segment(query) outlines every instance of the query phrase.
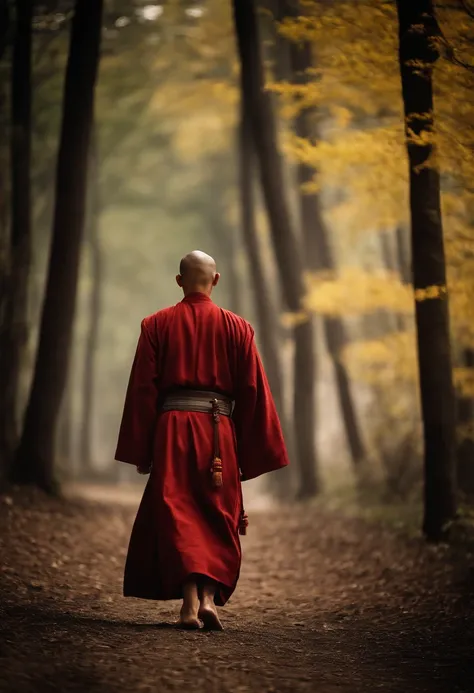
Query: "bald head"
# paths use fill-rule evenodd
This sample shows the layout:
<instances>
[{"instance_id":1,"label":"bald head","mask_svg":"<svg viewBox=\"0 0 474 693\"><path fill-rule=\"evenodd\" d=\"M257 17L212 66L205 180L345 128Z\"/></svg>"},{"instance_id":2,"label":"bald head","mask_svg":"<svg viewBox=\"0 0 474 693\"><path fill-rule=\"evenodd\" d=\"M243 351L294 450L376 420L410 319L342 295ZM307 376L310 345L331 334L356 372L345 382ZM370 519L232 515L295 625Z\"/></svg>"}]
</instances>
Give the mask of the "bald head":
<instances>
[{"instance_id":1,"label":"bald head","mask_svg":"<svg viewBox=\"0 0 474 693\"><path fill-rule=\"evenodd\" d=\"M183 288L185 295L194 292L201 292L210 294L213 288L217 283L220 275L217 273L215 260L207 254L201 251L195 250L183 257L181 260L179 268L179 274L176 279L179 286Z\"/></svg>"}]
</instances>

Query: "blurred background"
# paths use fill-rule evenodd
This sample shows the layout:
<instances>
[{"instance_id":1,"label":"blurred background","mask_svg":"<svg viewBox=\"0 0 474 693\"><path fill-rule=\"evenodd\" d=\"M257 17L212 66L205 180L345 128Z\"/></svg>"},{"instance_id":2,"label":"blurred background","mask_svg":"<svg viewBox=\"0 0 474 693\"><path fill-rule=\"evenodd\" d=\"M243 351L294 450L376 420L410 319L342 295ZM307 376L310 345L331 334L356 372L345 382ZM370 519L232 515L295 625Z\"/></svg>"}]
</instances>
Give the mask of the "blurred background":
<instances>
[{"instance_id":1,"label":"blurred background","mask_svg":"<svg viewBox=\"0 0 474 693\"><path fill-rule=\"evenodd\" d=\"M180 257L196 248L215 256L222 279L212 296L218 305L238 313L252 322L295 464L276 479L252 482L255 494L275 493L288 498L325 494L415 505L421 501L422 449L409 231L409 187L399 66L396 5L392 2L260 2L257 10L267 89L278 134L286 202L292 232L287 266L277 254L252 150L246 149L240 106L240 69L231 4L220 0L146 2L139 0L105 0L102 24L101 51L88 165L87 198L73 336L67 379L55 428L55 477L61 482L144 483L134 470L113 460L127 383L143 317L182 299L175 281ZM472 409L474 328L473 219L473 71L462 64L472 45L474 22L461 4L437 8L447 50L434 72L436 117L437 161L441 165L443 216L451 306L452 355L458 402L457 461L459 483L467 500L474 490ZM31 100L31 253L27 269L28 298L24 314L16 317L24 329L12 425L19 432L32 382L53 226L56 168L73 2L53 0L34 4L32 19ZM11 21L2 35L0 157L2 198L0 220L4 249L12 212L9 202L11 71L14 51L10 49ZM313 409L299 393L315 384Z\"/></svg>"}]
</instances>

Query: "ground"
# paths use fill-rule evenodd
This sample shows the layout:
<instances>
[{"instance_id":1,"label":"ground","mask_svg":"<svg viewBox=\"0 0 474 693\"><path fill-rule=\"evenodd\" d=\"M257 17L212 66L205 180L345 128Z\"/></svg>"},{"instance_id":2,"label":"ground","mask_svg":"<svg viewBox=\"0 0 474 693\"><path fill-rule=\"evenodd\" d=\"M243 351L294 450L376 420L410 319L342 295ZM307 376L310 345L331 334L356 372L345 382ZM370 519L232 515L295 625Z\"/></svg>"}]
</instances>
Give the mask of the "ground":
<instances>
[{"instance_id":1,"label":"ground","mask_svg":"<svg viewBox=\"0 0 474 693\"><path fill-rule=\"evenodd\" d=\"M43 494L13 490L0 497L0 691L16 693L57 692L105 693L185 691L196 693L318 693L391 691L398 693L474 691L474 558L465 547L427 546L421 538L316 506L285 507L251 511L248 535L243 538L244 558L241 579L234 597L221 613L225 628L224 633L182 632L173 627L179 604L124 599L121 595L123 565L136 505L112 496L106 500L46 498Z\"/></svg>"}]
</instances>

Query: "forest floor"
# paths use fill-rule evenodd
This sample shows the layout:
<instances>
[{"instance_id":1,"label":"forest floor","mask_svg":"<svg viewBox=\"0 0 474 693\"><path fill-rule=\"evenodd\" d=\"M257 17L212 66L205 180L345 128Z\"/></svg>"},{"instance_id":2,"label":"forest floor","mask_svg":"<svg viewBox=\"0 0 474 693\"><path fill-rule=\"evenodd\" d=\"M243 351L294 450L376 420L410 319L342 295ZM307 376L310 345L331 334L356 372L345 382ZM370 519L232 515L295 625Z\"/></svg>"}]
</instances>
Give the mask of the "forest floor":
<instances>
[{"instance_id":1,"label":"forest floor","mask_svg":"<svg viewBox=\"0 0 474 693\"><path fill-rule=\"evenodd\" d=\"M125 693L148 691L192 691L196 693L337 693L371 693L376 690L398 693L474 691L474 556L467 545L428 547L421 538L319 507L270 508L251 511L248 535L243 537L244 559L239 586L229 605L220 611L226 629L222 632L183 632L173 626L180 604L145 602L121 597L123 564L136 505L113 495L100 501L89 498L51 499L39 493L12 491L0 497L0 691L15 693Z\"/></svg>"}]
</instances>

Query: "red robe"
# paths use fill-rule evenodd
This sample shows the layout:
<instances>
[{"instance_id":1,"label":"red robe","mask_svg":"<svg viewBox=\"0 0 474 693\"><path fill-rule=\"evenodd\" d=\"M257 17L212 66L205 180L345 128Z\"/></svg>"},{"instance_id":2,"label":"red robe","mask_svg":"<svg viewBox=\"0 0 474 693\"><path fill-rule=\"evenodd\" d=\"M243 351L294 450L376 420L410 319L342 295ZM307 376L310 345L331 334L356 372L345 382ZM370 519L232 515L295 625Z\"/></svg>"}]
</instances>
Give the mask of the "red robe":
<instances>
[{"instance_id":1,"label":"red robe","mask_svg":"<svg viewBox=\"0 0 474 693\"><path fill-rule=\"evenodd\" d=\"M193 293L179 303L144 319L129 382L115 459L141 467L152 467L131 535L124 577L124 595L159 600L182 598L182 585L188 575L198 573L214 579L219 584L215 601L222 606L234 592L240 572L241 554L238 527L242 503L241 482L288 465L287 453L274 403L256 346L252 327L240 317L215 305L206 294ZM215 391L232 396L236 400L232 418L221 416L219 427L220 450L223 468L223 486L219 489L212 488L210 468L213 455L213 424L211 414L177 411L159 412L159 399L169 390L180 386Z\"/></svg>"}]
</instances>

